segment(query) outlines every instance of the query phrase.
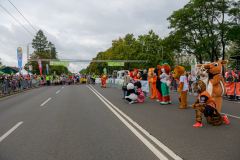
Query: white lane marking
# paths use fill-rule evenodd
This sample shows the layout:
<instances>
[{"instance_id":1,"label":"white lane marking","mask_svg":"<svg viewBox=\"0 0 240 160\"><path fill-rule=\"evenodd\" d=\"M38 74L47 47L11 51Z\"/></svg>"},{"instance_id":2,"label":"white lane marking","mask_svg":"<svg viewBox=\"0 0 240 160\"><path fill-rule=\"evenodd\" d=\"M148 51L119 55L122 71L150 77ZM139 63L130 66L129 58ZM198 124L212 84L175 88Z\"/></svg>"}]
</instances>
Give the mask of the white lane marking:
<instances>
[{"instance_id":1,"label":"white lane marking","mask_svg":"<svg viewBox=\"0 0 240 160\"><path fill-rule=\"evenodd\" d=\"M122 121L138 138L155 154L159 159L167 160L168 158L166 157L159 151L145 138L135 129L119 114L100 97L93 89L88 86L87 86L105 105Z\"/></svg>"},{"instance_id":2,"label":"white lane marking","mask_svg":"<svg viewBox=\"0 0 240 160\"><path fill-rule=\"evenodd\" d=\"M143 133L149 138L156 144L161 148L173 158L176 160L182 160L182 158L177 155L171 150L157 139L154 137L148 132L139 125L124 113L120 110L103 96L93 87L90 85L101 97L105 100L116 110L124 117L130 122Z\"/></svg>"},{"instance_id":3,"label":"white lane marking","mask_svg":"<svg viewBox=\"0 0 240 160\"><path fill-rule=\"evenodd\" d=\"M59 90L55 93L57 94L61 91Z\"/></svg>"},{"instance_id":4,"label":"white lane marking","mask_svg":"<svg viewBox=\"0 0 240 160\"><path fill-rule=\"evenodd\" d=\"M240 117L239 117L232 115L220 112L222 113L220 114L222 114L232 117L240 119Z\"/></svg>"},{"instance_id":5,"label":"white lane marking","mask_svg":"<svg viewBox=\"0 0 240 160\"><path fill-rule=\"evenodd\" d=\"M51 101L51 98L48 99L43 103L39 106L41 106L45 105L50 99Z\"/></svg>"},{"instance_id":6,"label":"white lane marking","mask_svg":"<svg viewBox=\"0 0 240 160\"><path fill-rule=\"evenodd\" d=\"M9 135L23 123L24 122L20 122L18 123L7 132L2 136L0 138L0 142L3 140Z\"/></svg>"}]
</instances>

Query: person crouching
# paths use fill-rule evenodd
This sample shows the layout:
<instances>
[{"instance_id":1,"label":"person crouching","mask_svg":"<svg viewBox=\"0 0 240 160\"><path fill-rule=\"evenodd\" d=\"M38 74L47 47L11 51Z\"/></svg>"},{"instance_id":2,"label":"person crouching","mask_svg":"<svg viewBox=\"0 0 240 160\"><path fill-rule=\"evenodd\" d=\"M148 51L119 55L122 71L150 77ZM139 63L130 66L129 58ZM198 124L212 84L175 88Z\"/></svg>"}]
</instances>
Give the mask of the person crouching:
<instances>
[{"instance_id":1,"label":"person crouching","mask_svg":"<svg viewBox=\"0 0 240 160\"><path fill-rule=\"evenodd\" d=\"M223 121L227 123L225 124L229 124L229 120L228 120L227 116L221 116L219 112L216 109L216 105L213 99L206 90L206 86L204 82L198 79L194 85L194 91L197 91L198 95L199 94L197 99L195 103L192 106L192 108L195 108L196 114L196 119L197 123L192 126L197 127L202 127L202 113L203 113L206 119L206 121L212 125L218 125L222 124Z\"/></svg>"},{"instance_id":2,"label":"person crouching","mask_svg":"<svg viewBox=\"0 0 240 160\"><path fill-rule=\"evenodd\" d=\"M145 95L142 90L141 88L142 86L140 81L136 81L138 82L134 83L134 85L137 90L135 93L137 96L137 102L144 102Z\"/></svg>"},{"instance_id":3,"label":"person crouching","mask_svg":"<svg viewBox=\"0 0 240 160\"><path fill-rule=\"evenodd\" d=\"M135 89L133 84L131 83L130 82L127 86L127 96L126 94L125 98L129 103L130 104L134 103L134 101L135 103L137 99L137 95L135 93Z\"/></svg>"}]
</instances>

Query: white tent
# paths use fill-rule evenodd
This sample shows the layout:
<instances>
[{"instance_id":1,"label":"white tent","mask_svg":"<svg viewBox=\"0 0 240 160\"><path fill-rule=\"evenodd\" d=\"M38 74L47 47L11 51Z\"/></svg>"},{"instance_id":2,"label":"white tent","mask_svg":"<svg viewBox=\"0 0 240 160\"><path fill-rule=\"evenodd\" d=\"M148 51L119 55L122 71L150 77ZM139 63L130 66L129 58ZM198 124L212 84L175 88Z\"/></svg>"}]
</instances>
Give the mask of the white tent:
<instances>
[{"instance_id":1,"label":"white tent","mask_svg":"<svg viewBox=\"0 0 240 160\"><path fill-rule=\"evenodd\" d=\"M28 75L27 71L24 69L21 70L21 75ZM15 73L18 75L19 75L19 72ZM29 72L30 76L31 75L33 74Z\"/></svg>"}]
</instances>

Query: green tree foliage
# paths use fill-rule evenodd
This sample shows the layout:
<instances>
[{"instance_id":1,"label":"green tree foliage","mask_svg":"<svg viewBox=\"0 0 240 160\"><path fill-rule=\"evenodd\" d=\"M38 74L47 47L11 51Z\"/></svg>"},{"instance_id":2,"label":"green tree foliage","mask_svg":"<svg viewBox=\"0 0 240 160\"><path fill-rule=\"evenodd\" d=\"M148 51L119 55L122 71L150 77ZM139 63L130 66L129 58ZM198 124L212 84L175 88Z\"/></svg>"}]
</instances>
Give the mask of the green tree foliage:
<instances>
[{"instance_id":1,"label":"green tree foliage","mask_svg":"<svg viewBox=\"0 0 240 160\"><path fill-rule=\"evenodd\" d=\"M86 69L82 69L82 70L78 72L83 75L86 73Z\"/></svg>"},{"instance_id":2,"label":"green tree foliage","mask_svg":"<svg viewBox=\"0 0 240 160\"><path fill-rule=\"evenodd\" d=\"M97 55L93 60L147 60L147 63L135 63L125 62L125 66L121 66L117 67L117 66L108 68L107 63L91 62L89 66L84 70L80 70L85 73L92 72L90 73L100 74L103 72L103 68L107 68L111 74L113 70L121 70L137 68L142 69L147 69L153 67L157 68L157 64L161 64L162 60L162 47L164 51L163 56L163 62L167 62L173 66L174 64L174 49L170 49L169 46L172 46L171 41L167 38L163 40L151 30L146 35L142 35L138 36L138 39L135 39L133 34L128 34L123 38L119 38L112 41L112 46L108 49L106 51L100 52Z\"/></svg>"},{"instance_id":3,"label":"green tree foliage","mask_svg":"<svg viewBox=\"0 0 240 160\"><path fill-rule=\"evenodd\" d=\"M58 56L57 53L56 49L53 43L49 41L48 43L47 38L44 34L42 30L39 30L36 35L32 42L32 47L36 50L30 55L30 59L57 59ZM49 61L42 61L42 72L43 74L47 74L46 68L46 64L48 64L49 68L49 74L54 74L54 70L55 71L57 75L64 74L69 74L68 68L64 66L50 66ZM40 74L38 63L39 62L33 61L30 62L25 64L24 68L25 70L29 70L28 66L31 65L33 66L33 73Z\"/></svg>"},{"instance_id":4,"label":"green tree foliage","mask_svg":"<svg viewBox=\"0 0 240 160\"><path fill-rule=\"evenodd\" d=\"M32 42L32 47L36 50L34 51L41 52L46 52L48 49L48 44L49 44L47 40L47 38L44 34L42 30L39 30L36 35Z\"/></svg>"},{"instance_id":5,"label":"green tree foliage","mask_svg":"<svg viewBox=\"0 0 240 160\"><path fill-rule=\"evenodd\" d=\"M3 64L0 58L0 70L6 67L4 64L3 66Z\"/></svg>"},{"instance_id":6,"label":"green tree foliage","mask_svg":"<svg viewBox=\"0 0 240 160\"><path fill-rule=\"evenodd\" d=\"M230 43L229 47L226 52L226 59L228 59L229 61L227 65L228 67L232 69L236 68L236 60L230 60L230 58L231 56L235 56L240 55L240 45L238 43L234 42Z\"/></svg>"},{"instance_id":7,"label":"green tree foliage","mask_svg":"<svg viewBox=\"0 0 240 160\"><path fill-rule=\"evenodd\" d=\"M225 50L226 46L229 42L227 36L227 32L229 29L229 21L226 20L226 16L229 12L230 2L227 0L192 0L183 7L183 8L176 11L168 18L170 24L169 28L174 29L170 34L176 37L176 42L180 44L180 49L186 53L195 55L201 64L203 60L207 61L208 60L212 62L217 60L221 57L225 58Z\"/></svg>"},{"instance_id":8,"label":"green tree foliage","mask_svg":"<svg viewBox=\"0 0 240 160\"><path fill-rule=\"evenodd\" d=\"M231 28L230 28L228 33L228 37L230 40L235 42L239 47L240 45L240 0L236 2L234 0L232 3L232 7L229 12L229 16L231 17L231 22L230 24Z\"/></svg>"}]
</instances>

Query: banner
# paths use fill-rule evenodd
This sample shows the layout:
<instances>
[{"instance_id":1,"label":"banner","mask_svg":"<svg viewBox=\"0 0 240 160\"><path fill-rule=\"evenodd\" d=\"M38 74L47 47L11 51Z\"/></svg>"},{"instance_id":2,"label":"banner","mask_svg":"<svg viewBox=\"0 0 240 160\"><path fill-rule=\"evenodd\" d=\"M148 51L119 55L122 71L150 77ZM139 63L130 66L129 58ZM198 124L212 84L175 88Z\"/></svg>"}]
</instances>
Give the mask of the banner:
<instances>
[{"instance_id":1,"label":"banner","mask_svg":"<svg viewBox=\"0 0 240 160\"><path fill-rule=\"evenodd\" d=\"M22 49L23 48L19 47L17 49L17 56L18 64L18 68L19 74L21 74L22 62Z\"/></svg>"},{"instance_id":2,"label":"banner","mask_svg":"<svg viewBox=\"0 0 240 160\"><path fill-rule=\"evenodd\" d=\"M39 68L40 74L41 76L42 74L42 63L40 58L38 61Z\"/></svg>"},{"instance_id":3,"label":"banner","mask_svg":"<svg viewBox=\"0 0 240 160\"><path fill-rule=\"evenodd\" d=\"M142 85L142 91L149 92L149 82L147 81L140 81Z\"/></svg>"},{"instance_id":4,"label":"banner","mask_svg":"<svg viewBox=\"0 0 240 160\"><path fill-rule=\"evenodd\" d=\"M237 83L236 84L236 96L240 96L240 82L239 82Z\"/></svg>"},{"instance_id":5,"label":"banner","mask_svg":"<svg viewBox=\"0 0 240 160\"><path fill-rule=\"evenodd\" d=\"M101 78L95 78L95 83L98 84L98 83L101 84Z\"/></svg>"},{"instance_id":6,"label":"banner","mask_svg":"<svg viewBox=\"0 0 240 160\"><path fill-rule=\"evenodd\" d=\"M114 79L110 78L106 80L106 84L113 84L114 83Z\"/></svg>"},{"instance_id":7,"label":"banner","mask_svg":"<svg viewBox=\"0 0 240 160\"><path fill-rule=\"evenodd\" d=\"M108 62L108 66L124 66L124 62Z\"/></svg>"},{"instance_id":8,"label":"banner","mask_svg":"<svg viewBox=\"0 0 240 160\"><path fill-rule=\"evenodd\" d=\"M57 66L69 66L69 61L50 61L50 65Z\"/></svg>"},{"instance_id":9,"label":"banner","mask_svg":"<svg viewBox=\"0 0 240 160\"><path fill-rule=\"evenodd\" d=\"M123 86L124 84L124 80L122 79L115 79L115 85L119 85Z\"/></svg>"},{"instance_id":10,"label":"banner","mask_svg":"<svg viewBox=\"0 0 240 160\"><path fill-rule=\"evenodd\" d=\"M29 65L29 71L32 71L33 70L33 66L31 65Z\"/></svg>"},{"instance_id":11,"label":"banner","mask_svg":"<svg viewBox=\"0 0 240 160\"><path fill-rule=\"evenodd\" d=\"M47 76L49 73L49 69L48 64L46 64Z\"/></svg>"},{"instance_id":12,"label":"banner","mask_svg":"<svg viewBox=\"0 0 240 160\"><path fill-rule=\"evenodd\" d=\"M225 83L226 88L228 96L229 95L234 95L235 87L235 83Z\"/></svg>"}]
</instances>

